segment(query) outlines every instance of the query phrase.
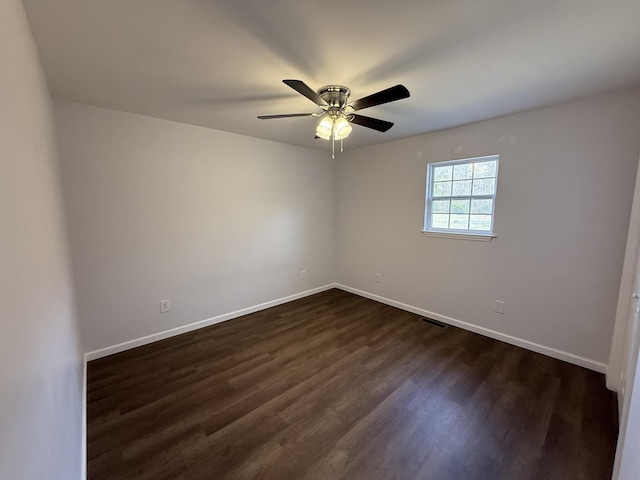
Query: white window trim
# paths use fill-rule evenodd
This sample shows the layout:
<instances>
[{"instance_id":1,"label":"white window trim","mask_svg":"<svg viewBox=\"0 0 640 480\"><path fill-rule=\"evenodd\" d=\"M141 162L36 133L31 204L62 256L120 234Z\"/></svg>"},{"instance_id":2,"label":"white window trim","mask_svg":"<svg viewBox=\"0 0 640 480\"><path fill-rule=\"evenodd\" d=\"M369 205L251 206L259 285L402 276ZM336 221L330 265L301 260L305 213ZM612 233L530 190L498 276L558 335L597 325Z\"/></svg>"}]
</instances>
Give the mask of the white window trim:
<instances>
[{"instance_id":1,"label":"white window trim","mask_svg":"<svg viewBox=\"0 0 640 480\"><path fill-rule=\"evenodd\" d=\"M424 217L424 228L421 232L426 236L444 238L450 238L483 241L489 241L496 236L493 230L495 217L495 209L499 168L499 154L475 157L438 162L434 162L427 165L425 208ZM435 166L444 166L475 162L494 160L496 161L495 191L494 195L478 196L465 196L459 198L493 198L491 218L491 230L486 232L482 232L471 230L459 230L453 231L449 229L445 230L440 229L426 228L430 223L430 217L431 213L428 207L431 203L433 199L431 190L433 182L431 180L432 171ZM445 197L451 199L456 198L456 196Z\"/></svg>"},{"instance_id":2,"label":"white window trim","mask_svg":"<svg viewBox=\"0 0 640 480\"><path fill-rule=\"evenodd\" d=\"M481 234L473 233L475 234L463 233L447 232L431 230L422 230L422 233L426 236L430 237L443 238L450 238L468 240L483 241L487 242L493 240L491 239L496 238L496 234Z\"/></svg>"}]
</instances>

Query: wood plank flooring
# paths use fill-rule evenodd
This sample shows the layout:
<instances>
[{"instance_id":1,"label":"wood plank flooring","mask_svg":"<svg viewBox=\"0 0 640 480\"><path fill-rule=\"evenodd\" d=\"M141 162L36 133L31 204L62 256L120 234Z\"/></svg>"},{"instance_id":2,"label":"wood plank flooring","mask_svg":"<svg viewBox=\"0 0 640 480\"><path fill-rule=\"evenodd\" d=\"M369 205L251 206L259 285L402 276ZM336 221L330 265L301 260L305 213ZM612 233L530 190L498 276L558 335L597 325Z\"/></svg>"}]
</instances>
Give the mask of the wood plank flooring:
<instances>
[{"instance_id":1,"label":"wood plank flooring","mask_svg":"<svg viewBox=\"0 0 640 480\"><path fill-rule=\"evenodd\" d=\"M376 480L380 479L495 480L606 480L611 476L617 431L614 395L605 389L603 375L453 327L442 329L422 321L415 315L335 289L311 297L88 363L88 478L92 480L124 479L269 479Z\"/></svg>"}]
</instances>

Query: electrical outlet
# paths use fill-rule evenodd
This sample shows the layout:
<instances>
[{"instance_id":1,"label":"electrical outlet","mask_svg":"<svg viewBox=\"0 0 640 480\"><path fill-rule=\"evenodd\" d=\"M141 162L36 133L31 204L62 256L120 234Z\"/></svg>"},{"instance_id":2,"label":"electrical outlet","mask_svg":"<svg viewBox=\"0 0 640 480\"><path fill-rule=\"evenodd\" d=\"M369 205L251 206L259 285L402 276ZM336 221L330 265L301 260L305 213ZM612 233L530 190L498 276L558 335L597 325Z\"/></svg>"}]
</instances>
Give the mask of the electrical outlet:
<instances>
[{"instance_id":1,"label":"electrical outlet","mask_svg":"<svg viewBox=\"0 0 640 480\"><path fill-rule=\"evenodd\" d=\"M307 278L306 271L307 270L301 270L300 275L300 279L303 280Z\"/></svg>"},{"instance_id":2,"label":"electrical outlet","mask_svg":"<svg viewBox=\"0 0 640 480\"><path fill-rule=\"evenodd\" d=\"M160 313L166 313L170 311L170 300L161 300L160 303Z\"/></svg>"},{"instance_id":3,"label":"electrical outlet","mask_svg":"<svg viewBox=\"0 0 640 480\"><path fill-rule=\"evenodd\" d=\"M382 283L382 275L383 274L379 273L374 274L376 275L376 283Z\"/></svg>"},{"instance_id":4,"label":"electrical outlet","mask_svg":"<svg viewBox=\"0 0 640 480\"><path fill-rule=\"evenodd\" d=\"M495 300L494 305L494 310L495 312L500 314L504 314L505 308L505 301Z\"/></svg>"}]
</instances>

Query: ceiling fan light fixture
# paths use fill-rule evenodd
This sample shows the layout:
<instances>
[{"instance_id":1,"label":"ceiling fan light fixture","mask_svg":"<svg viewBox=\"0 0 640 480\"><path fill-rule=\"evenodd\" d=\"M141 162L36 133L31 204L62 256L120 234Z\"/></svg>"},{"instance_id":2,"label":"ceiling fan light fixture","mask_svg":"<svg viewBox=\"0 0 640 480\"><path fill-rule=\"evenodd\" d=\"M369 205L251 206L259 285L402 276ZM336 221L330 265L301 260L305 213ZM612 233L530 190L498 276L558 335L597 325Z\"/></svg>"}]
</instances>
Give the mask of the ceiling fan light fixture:
<instances>
[{"instance_id":1,"label":"ceiling fan light fixture","mask_svg":"<svg viewBox=\"0 0 640 480\"><path fill-rule=\"evenodd\" d=\"M335 140L340 141L340 151L342 151L343 139L347 138L352 131L351 122L380 132L386 132L393 126L392 122L382 120L353 113L359 110L407 98L410 94L406 87L400 84L361 98L353 102L349 102L351 91L347 87L338 85L327 85L315 91L301 80L286 79L282 82L314 103L323 110L317 113L301 113L257 116L261 119L269 119L299 117L320 117L321 119L316 128L316 137L332 141L332 157L335 158Z\"/></svg>"},{"instance_id":2,"label":"ceiling fan light fixture","mask_svg":"<svg viewBox=\"0 0 640 480\"><path fill-rule=\"evenodd\" d=\"M321 138L326 140L330 139L333 132L334 126L334 120L326 115L320 122L317 127L316 131L316 135Z\"/></svg>"}]
</instances>

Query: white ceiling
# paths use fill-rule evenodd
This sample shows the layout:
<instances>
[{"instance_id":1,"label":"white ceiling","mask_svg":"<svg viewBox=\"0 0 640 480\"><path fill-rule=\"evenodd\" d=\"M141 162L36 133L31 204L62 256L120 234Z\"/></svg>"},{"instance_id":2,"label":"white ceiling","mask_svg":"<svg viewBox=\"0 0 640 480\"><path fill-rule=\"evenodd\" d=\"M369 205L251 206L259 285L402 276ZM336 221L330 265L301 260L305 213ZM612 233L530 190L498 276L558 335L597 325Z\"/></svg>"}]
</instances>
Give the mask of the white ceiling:
<instances>
[{"instance_id":1,"label":"white ceiling","mask_svg":"<svg viewBox=\"0 0 640 480\"><path fill-rule=\"evenodd\" d=\"M640 0L136 0L24 0L29 20L54 97L203 126L307 147L328 148L327 142L313 139L317 118L258 120L257 115L319 111L317 106L282 83L282 79L301 79L314 89L327 84L342 84L352 89L351 101L399 83L410 89L411 98L361 111L365 115L396 122L386 134L356 126L344 147L354 148L640 84Z\"/></svg>"}]
</instances>

